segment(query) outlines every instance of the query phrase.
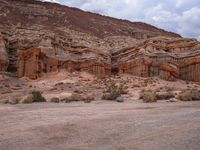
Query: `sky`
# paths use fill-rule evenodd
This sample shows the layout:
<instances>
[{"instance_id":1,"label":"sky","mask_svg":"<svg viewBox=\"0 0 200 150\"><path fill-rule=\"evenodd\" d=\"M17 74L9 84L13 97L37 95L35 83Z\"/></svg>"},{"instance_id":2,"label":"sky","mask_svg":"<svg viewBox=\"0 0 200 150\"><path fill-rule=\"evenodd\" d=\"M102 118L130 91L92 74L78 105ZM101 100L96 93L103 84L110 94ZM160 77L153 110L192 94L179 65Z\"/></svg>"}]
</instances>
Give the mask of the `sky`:
<instances>
[{"instance_id":1,"label":"sky","mask_svg":"<svg viewBox=\"0 0 200 150\"><path fill-rule=\"evenodd\" d=\"M83 10L98 13L104 15L122 19L126 19L132 21L139 21L148 23L155 26L163 29L181 34L183 37L196 38L200 40L200 0L43 0L46 1L50 1L57 2L61 4L82 9Z\"/></svg>"}]
</instances>

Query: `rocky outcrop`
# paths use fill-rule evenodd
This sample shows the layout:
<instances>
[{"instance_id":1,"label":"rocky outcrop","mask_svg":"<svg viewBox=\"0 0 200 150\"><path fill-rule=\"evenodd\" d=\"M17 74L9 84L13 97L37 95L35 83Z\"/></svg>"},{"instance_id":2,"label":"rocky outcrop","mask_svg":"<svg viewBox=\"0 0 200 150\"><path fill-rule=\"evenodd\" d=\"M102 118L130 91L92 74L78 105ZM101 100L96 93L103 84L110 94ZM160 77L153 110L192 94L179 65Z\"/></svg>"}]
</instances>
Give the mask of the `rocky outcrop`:
<instances>
[{"instance_id":1,"label":"rocky outcrop","mask_svg":"<svg viewBox=\"0 0 200 150\"><path fill-rule=\"evenodd\" d=\"M173 80L180 79L200 82L200 43L194 39L186 39L177 34L165 31L144 23L125 21L86 12L77 9L50 3L45 3L33 0L0 0L0 34L2 38L0 38L0 71L6 71L11 73L15 76L22 77L26 76L32 79L36 79L49 72L57 71L64 69L70 72L77 71L85 71L94 74L99 77L103 77L107 75L127 73L137 76L146 77L150 77L157 76L166 80Z\"/></svg>"},{"instance_id":2,"label":"rocky outcrop","mask_svg":"<svg viewBox=\"0 0 200 150\"><path fill-rule=\"evenodd\" d=\"M3 39L3 38L0 37L0 72L5 72L7 69L9 62L8 55L6 50L5 43Z\"/></svg>"},{"instance_id":3,"label":"rocky outcrop","mask_svg":"<svg viewBox=\"0 0 200 150\"><path fill-rule=\"evenodd\" d=\"M180 35L162 30L150 25L140 22L133 22L122 20L117 19L83 11L76 8L71 8L66 6L58 5L60 4L45 3L35 0L0 0L0 20L1 24L7 25L9 24L21 26L25 26L29 27L36 24L40 25L46 29L51 31L58 32L62 35L64 29L68 28L72 30L78 31L82 33L87 33L94 36L98 37L119 36L129 36L138 39L145 39L156 36L160 35L174 37L180 37Z\"/></svg>"},{"instance_id":4,"label":"rocky outcrop","mask_svg":"<svg viewBox=\"0 0 200 150\"><path fill-rule=\"evenodd\" d=\"M116 66L117 65L119 69L119 73L127 73L132 74L137 76L148 77L157 76L163 79L167 80L171 80L180 79L200 82L199 76L200 66L200 44L197 40L191 39L185 39L167 38L159 37L155 38L139 43L133 48L128 49L117 52L113 56L117 58Z\"/></svg>"},{"instance_id":5,"label":"rocky outcrop","mask_svg":"<svg viewBox=\"0 0 200 150\"><path fill-rule=\"evenodd\" d=\"M199 53L198 57L191 59L186 60L184 63L180 64L180 77L182 80L186 80L200 82L200 55Z\"/></svg>"},{"instance_id":6,"label":"rocky outcrop","mask_svg":"<svg viewBox=\"0 0 200 150\"><path fill-rule=\"evenodd\" d=\"M105 61L98 61L97 59L90 57L87 59L82 56L83 57L76 60L75 59L76 57L65 57L65 59L61 59L60 57L54 57L48 56L48 54L44 52L45 51L40 48L33 48L25 52L20 50L19 55L18 76L21 77L26 76L32 79L36 79L40 77L45 73L59 71L60 69L64 69L70 72L77 71L85 71L94 74L99 77L106 76L104 75L109 75L111 71L111 65ZM85 55L82 53L87 53L91 52L87 50L83 51L83 50L80 52L76 51L76 52L78 56L77 57L79 57L79 55ZM102 56L97 56L98 59Z\"/></svg>"}]
</instances>

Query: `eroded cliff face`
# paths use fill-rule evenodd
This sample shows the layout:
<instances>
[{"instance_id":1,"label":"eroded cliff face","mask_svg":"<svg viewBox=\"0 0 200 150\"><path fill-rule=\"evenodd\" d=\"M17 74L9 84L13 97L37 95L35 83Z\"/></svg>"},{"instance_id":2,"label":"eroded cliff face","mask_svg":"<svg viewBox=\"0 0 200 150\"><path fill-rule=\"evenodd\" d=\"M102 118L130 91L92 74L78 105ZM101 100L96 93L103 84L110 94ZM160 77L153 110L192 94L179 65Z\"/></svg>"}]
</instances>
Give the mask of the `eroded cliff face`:
<instances>
[{"instance_id":1,"label":"eroded cliff face","mask_svg":"<svg viewBox=\"0 0 200 150\"><path fill-rule=\"evenodd\" d=\"M110 74L111 67L109 61L109 55L104 54L100 54L107 58L108 60L107 64L106 61L101 61L95 58L99 58L102 57L97 55L99 54L95 54L90 51L92 50L87 49L78 51L78 49L75 53L75 54L70 53L68 57L64 57L64 59L58 56L54 56L54 57L48 55L47 53L43 52L43 49L39 48L31 48L33 49L29 49L27 52L21 51L19 53L19 59L18 76L21 77L26 76L32 79L36 79L40 77L45 73L59 71L60 69L64 69L70 72L77 71L85 71L95 75L99 77L102 77ZM70 55L74 55L73 57ZM94 56L96 57L91 57Z\"/></svg>"},{"instance_id":2,"label":"eroded cliff face","mask_svg":"<svg viewBox=\"0 0 200 150\"><path fill-rule=\"evenodd\" d=\"M126 21L119 20L90 13L87 13L80 10L63 6L56 4L44 3L31 0L0 0L0 70L10 72L12 76L22 77L26 76L32 79L36 79L49 72L57 71L64 69L71 72L76 71L85 71L94 74L99 77L103 77L112 74L128 73L136 76L147 77L157 76L166 80L171 80L180 79L200 82L200 44L197 40L191 39L185 39L174 33L168 32L143 23L133 23Z\"/></svg>"},{"instance_id":3,"label":"eroded cliff face","mask_svg":"<svg viewBox=\"0 0 200 150\"><path fill-rule=\"evenodd\" d=\"M0 37L0 72L5 72L7 69L9 62L8 56L5 45L5 40L4 42L3 38Z\"/></svg>"},{"instance_id":4,"label":"eroded cliff face","mask_svg":"<svg viewBox=\"0 0 200 150\"><path fill-rule=\"evenodd\" d=\"M167 80L171 80L180 79L194 81L200 81L199 77L200 65L199 60L200 62L200 44L197 40L191 39L175 38L157 37L138 43L135 47L118 52L114 54L117 59L116 64L119 69L119 73L129 73L138 76L148 77L157 76L163 79Z\"/></svg>"},{"instance_id":5,"label":"eroded cliff face","mask_svg":"<svg viewBox=\"0 0 200 150\"><path fill-rule=\"evenodd\" d=\"M111 66L111 52L103 48L98 48L98 39L95 45L94 41L91 46L80 42L82 37L74 34L72 38L66 38L52 32L44 31L30 30L25 28L23 29L19 29L7 30L3 36L7 42L3 46L3 50L8 54L9 58L0 59L3 60L10 60L10 62L4 69L11 73L15 76L21 77L26 76L32 79L35 79L42 76L45 73L54 71L58 71L61 69L65 69L70 72L77 71L86 71L94 74L100 77L110 74ZM68 35L72 34L70 31ZM1 64L3 65L3 61Z\"/></svg>"}]
</instances>

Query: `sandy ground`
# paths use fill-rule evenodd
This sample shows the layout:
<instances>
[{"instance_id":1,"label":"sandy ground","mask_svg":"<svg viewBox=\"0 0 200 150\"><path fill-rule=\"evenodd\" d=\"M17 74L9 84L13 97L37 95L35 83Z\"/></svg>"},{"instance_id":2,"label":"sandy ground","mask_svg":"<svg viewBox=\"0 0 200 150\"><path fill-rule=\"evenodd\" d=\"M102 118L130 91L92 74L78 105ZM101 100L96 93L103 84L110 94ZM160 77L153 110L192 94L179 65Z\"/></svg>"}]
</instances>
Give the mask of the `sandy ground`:
<instances>
[{"instance_id":1,"label":"sandy ground","mask_svg":"<svg viewBox=\"0 0 200 150\"><path fill-rule=\"evenodd\" d=\"M65 103L56 104L46 103L42 104L12 105L0 105L0 150L199 150L200 146L200 102L186 102L168 103L164 101L151 104L146 104L139 101L127 101L123 103L118 103L106 101L97 101L87 104L80 102L67 104Z\"/></svg>"}]
</instances>

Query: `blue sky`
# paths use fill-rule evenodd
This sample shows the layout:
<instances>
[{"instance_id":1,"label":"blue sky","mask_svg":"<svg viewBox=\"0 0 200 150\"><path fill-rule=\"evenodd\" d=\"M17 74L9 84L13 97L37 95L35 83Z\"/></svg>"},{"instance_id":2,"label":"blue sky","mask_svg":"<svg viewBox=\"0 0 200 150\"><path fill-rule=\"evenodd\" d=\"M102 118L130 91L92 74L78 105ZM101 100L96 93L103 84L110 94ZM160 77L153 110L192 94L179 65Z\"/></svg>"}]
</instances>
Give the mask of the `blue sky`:
<instances>
[{"instance_id":1,"label":"blue sky","mask_svg":"<svg viewBox=\"0 0 200 150\"><path fill-rule=\"evenodd\" d=\"M118 18L131 20L132 21L139 21L146 22L169 31L177 32L178 33L185 37L196 38L200 39L200 0L45 0L48 1L56 1L64 5L80 8L80 9L97 13Z\"/></svg>"}]
</instances>

